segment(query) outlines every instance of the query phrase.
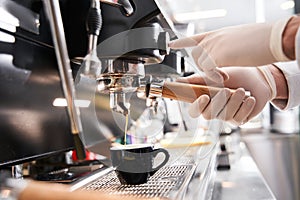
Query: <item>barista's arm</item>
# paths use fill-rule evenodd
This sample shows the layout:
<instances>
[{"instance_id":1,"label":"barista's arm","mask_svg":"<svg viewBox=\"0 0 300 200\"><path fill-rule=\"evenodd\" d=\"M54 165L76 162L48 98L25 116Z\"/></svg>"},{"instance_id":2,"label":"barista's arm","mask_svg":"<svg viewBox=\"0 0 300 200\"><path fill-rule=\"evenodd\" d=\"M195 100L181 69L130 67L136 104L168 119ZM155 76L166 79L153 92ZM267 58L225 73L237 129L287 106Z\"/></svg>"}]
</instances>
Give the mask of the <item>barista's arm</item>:
<instances>
[{"instance_id":1,"label":"barista's arm","mask_svg":"<svg viewBox=\"0 0 300 200\"><path fill-rule=\"evenodd\" d=\"M291 61L293 62L289 62L275 63L273 69L272 68L272 73L276 81L277 93L276 97L272 102L276 107L282 110L286 110L297 106L300 105L300 92L299 88L300 82L300 69L298 66L296 61Z\"/></svg>"},{"instance_id":2,"label":"barista's arm","mask_svg":"<svg viewBox=\"0 0 300 200\"><path fill-rule=\"evenodd\" d=\"M274 78L276 86L276 95L275 99L278 100L280 100L287 101L288 97L288 88L286 79L282 71L275 65L270 65L268 66Z\"/></svg>"},{"instance_id":3,"label":"barista's arm","mask_svg":"<svg viewBox=\"0 0 300 200\"><path fill-rule=\"evenodd\" d=\"M287 24L283 33L282 40L282 42L283 50L286 56L292 60L295 60L295 41L296 35L298 28L300 25L300 16L293 16Z\"/></svg>"}]
</instances>

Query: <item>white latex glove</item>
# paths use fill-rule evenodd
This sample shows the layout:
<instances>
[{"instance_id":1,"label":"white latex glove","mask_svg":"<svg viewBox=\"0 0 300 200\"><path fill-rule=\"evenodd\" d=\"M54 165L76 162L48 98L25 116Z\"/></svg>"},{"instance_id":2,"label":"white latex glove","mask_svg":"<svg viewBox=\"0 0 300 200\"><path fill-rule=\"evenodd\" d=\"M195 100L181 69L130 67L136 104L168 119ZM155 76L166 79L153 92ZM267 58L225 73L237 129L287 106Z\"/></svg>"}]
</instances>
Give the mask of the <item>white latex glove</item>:
<instances>
[{"instance_id":1,"label":"white latex glove","mask_svg":"<svg viewBox=\"0 0 300 200\"><path fill-rule=\"evenodd\" d=\"M179 49L189 47L193 47L191 54L197 66L206 73L209 78L217 82L221 82L227 79L227 76L222 75L221 71L216 68L218 67L235 66L260 66L280 61L287 61L289 60L284 53L282 47L282 34L286 25L290 18L282 20L273 23L263 23L249 24L229 27L184 38L169 42L169 46L174 49Z\"/></svg>"},{"instance_id":2,"label":"white latex glove","mask_svg":"<svg viewBox=\"0 0 300 200\"><path fill-rule=\"evenodd\" d=\"M262 67L231 67L223 68L222 70L229 75L229 79L224 82L223 84L224 89L219 92L212 98L207 95L200 96L196 101L192 103L189 109L189 112L192 117L198 117L201 113L205 119L221 119L232 123L238 125L245 123L260 113L268 101L270 101L276 97L276 83L267 65ZM180 78L176 81L183 82L188 82L194 84L199 84L213 86L219 86L221 85L209 80L205 80L205 77L198 75L194 75L184 78ZM245 96L245 90L251 92L251 97ZM228 88L237 89L236 92L231 94Z\"/></svg>"}]
</instances>

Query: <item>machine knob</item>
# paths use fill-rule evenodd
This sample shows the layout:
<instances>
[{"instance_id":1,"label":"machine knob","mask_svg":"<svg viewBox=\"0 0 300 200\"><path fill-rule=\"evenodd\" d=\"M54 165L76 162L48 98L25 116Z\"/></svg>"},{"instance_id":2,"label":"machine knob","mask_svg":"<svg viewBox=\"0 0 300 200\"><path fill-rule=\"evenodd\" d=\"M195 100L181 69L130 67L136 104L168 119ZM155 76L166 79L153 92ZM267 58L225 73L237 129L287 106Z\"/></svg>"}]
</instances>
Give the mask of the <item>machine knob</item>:
<instances>
[{"instance_id":1,"label":"machine knob","mask_svg":"<svg viewBox=\"0 0 300 200\"><path fill-rule=\"evenodd\" d=\"M170 41L170 36L168 32L160 32L158 36L158 38L157 43L160 55L168 55L170 51L170 49L168 45L168 44Z\"/></svg>"}]
</instances>

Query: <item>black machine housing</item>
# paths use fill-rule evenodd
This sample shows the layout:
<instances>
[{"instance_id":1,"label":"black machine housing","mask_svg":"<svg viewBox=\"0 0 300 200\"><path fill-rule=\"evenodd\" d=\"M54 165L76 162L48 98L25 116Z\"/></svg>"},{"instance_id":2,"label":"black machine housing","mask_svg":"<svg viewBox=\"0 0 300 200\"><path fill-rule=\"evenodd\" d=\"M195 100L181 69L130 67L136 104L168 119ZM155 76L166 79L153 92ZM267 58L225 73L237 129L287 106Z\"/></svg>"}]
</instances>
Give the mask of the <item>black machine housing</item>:
<instances>
[{"instance_id":1,"label":"black machine housing","mask_svg":"<svg viewBox=\"0 0 300 200\"><path fill-rule=\"evenodd\" d=\"M74 148L66 107L56 107L52 105L55 98L64 98L48 19L41 0L0 0L0 7L18 19L19 23L14 32L0 25L0 33L8 35L14 38L14 42L7 42L0 39L0 130L0 168L22 163L45 156L67 151ZM120 0L118 1L101 1L102 27L98 41L100 43L115 35L131 29L146 27L151 27L152 32L141 35L142 41L152 39L154 48L146 48L124 53L119 51L120 41L113 43L109 53L100 48L98 52L99 58L106 58L120 56L120 59L133 60L139 60L145 63L157 63L163 61L165 54L166 41L161 41L154 37L165 29L172 30L155 0ZM86 28L86 18L90 5L90 0L59 0L65 33L69 57L71 61L74 78L80 64L80 59L86 55L88 46L88 36ZM100 137L95 139L106 140L100 130L92 127L91 131ZM108 126L114 128L109 117L106 122ZM117 134L120 130L114 129L112 133ZM171 30L170 32L171 37L175 37ZM107 115L102 113L96 113L100 115ZM6 22L4 18L0 22ZM88 125L83 124L83 128Z\"/></svg>"}]
</instances>

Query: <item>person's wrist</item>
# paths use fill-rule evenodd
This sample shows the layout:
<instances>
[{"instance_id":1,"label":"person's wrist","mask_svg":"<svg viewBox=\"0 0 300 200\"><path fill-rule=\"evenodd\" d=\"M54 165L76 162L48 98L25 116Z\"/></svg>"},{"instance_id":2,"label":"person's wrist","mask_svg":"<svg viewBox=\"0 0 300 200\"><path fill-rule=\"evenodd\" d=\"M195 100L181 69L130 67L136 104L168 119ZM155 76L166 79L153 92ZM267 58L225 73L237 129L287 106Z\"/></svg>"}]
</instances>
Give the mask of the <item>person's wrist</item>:
<instances>
[{"instance_id":1,"label":"person's wrist","mask_svg":"<svg viewBox=\"0 0 300 200\"><path fill-rule=\"evenodd\" d=\"M280 69L275 66L277 65L269 65L268 67L271 73L274 78L276 86L276 95L275 99L279 99L284 100L288 99L288 89L287 82L283 73Z\"/></svg>"},{"instance_id":2,"label":"person's wrist","mask_svg":"<svg viewBox=\"0 0 300 200\"><path fill-rule=\"evenodd\" d=\"M293 16L289 21L286 26L282 36L282 45L284 53L287 57L293 60L295 59L295 39L298 28L300 25L300 16Z\"/></svg>"}]
</instances>

